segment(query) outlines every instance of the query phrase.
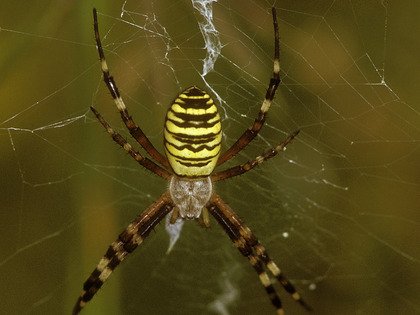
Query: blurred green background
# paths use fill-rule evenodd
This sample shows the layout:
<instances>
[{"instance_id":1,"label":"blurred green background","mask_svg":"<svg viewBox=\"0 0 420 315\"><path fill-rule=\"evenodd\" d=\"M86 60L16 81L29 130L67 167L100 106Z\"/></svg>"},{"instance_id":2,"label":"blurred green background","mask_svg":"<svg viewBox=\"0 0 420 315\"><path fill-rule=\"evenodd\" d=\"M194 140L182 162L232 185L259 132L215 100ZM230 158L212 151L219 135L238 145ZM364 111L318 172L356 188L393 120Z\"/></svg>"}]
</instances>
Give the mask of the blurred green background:
<instances>
[{"instance_id":1,"label":"blurred green background","mask_svg":"<svg viewBox=\"0 0 420 315\"><path fill-rule=\"evenodd\" d=\"M272 69L273 41L271 6L277 7L280 28L282 81L262 134L229 165L245 162L278 143L297 128L302 132L281 155L246 175L217 184L216 189L250 227L317 314L420 314L419 114L420 42L418 35L419 2L349 1L223 1L213 3L213 20L223 47L213 73L201 77L204 43L198 24L203 18L189 1L57 1L17 2L0 3L0 150L1 154L0 209L0 314L69 314L88 276L117 235L166 189L166 183L139 167L123 150L117 147L90 113L89 106L95 106L118 132L129 138L103 82L93 35L92 7L98 8L100 30L108 63L132 116L162 152L162 123L169 104L181 90L195 84L211 92L223 116L225 149L252 123L262 101ZM165 254L169 242L163 223L118 269L86 308L83 314L271 314L275 313L253 269L234 247L215 220L207 231L194 222L185 223L180 239L169 256ZM306 313L276 284L287 314Z\"/></svg>"}]
</instances>

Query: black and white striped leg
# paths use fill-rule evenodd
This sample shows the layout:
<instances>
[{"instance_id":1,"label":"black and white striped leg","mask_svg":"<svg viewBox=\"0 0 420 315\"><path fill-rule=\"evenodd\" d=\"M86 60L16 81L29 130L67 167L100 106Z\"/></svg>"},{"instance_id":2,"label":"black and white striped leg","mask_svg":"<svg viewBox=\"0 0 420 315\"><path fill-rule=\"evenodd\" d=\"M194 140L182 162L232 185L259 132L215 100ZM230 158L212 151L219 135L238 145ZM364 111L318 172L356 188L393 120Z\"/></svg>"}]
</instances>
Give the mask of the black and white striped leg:
<instances>
[{"instance_id":1,"label":"black and white striped leg","mask_svg":"<svg viewBox=\"0 0 420 315\"><path fill-rule=\"evenodd\" d=\"M277 89L280 83L280 78L279 43L279 31L275 8L273 6L272 10L274 33L274 56L273 73L268 86L265 97L258 114L253 125L246 130L241 136L227 151L220 155L217 163L217 167L233 157L253 140L258 134L264 124L266 117L268 111L274 98Z\"/></svg>"},{"instance_id":2,"label":"black and white striped leg","mask_svg":"<svg viewBox=\"0 0 420 315\"><path fill-rule=\"evenodd\" d=\"M165 192L163 195L133 221L129 225L109 247L106 253L90 276L83 285L82 293L78 299L73 309L72 315L78 314L88 301L90 301L105 282L117 266L125 259L127 255L134 251L143 241L148 236L150 232L173 208L170 198L169 193Z\"/></svg>"},{"instance_id":3,"label":"black and white striped leg","mask_svg":"<svg viewBox=\"0 0 420 315\"><path fill-rule=\"evenodd\" d=\"M230 178L244 173L249 171L258 165L267 160L277 155L281 151L296 137L299 132L299 130L292 134L285 140L280 144L261 155L256 157L256 158L241 165L236 166L222 171L218 173L211 175L211 178L213 182Z\"/></svg>"},{"instance_id":4,"label":"black and white striped leg","mask_svg":"<svg viewBox=\"0 0 420 315\"><path fill-rule=\"evenodd\" d=\"M294 287L290 282L283 274L277 265L271 259L263 246L259 243L257 238L251 234L253 239L249 241L256 252L257 254L267 267L270 271L276 278L286 291L300 304L308 311L311 312L313 311L311 307L304 301Z\"/></svg>"},{"instance_id":5,"label":"black and white striped leg","mask_svg":"<svg viewBox=\"0 0 420 315\"><path fill-rule=\"evenodd\" d=\"M264 269L264 265L254 252L252 248L241 235L238 229L229 220L224 214L219 207L214 204L213 205L210 200L208 207L209 211L224 229L227 234L243 256L247 258L257 273L261 282L273 305L276 308L277 314L281 315L284 314L281 301L278 295L267 274Z\"/></svg>"},{"instance_id":6,"label":"black and white striped leg","mask_svg":"<svg viewBox=\"0 0 420 315\"><path fill-rule=\"evenodd\" d=\"M168 180L171 175L167 170L154 163L154 162L146 157L144 157L129 144L122 136L115 132L111 126L110 126L96 109L92 107L89 107L99 121L103 126L116 143L117 143L125 150L141 165L161 177Z\"/></svg>"},{"instance_id":7,"label":"black and white striped leg","mask_svg":"<svg viewBox=\"0 0 420 315\"><path fill-rule=\"evenodd\" d=\"M276 278L288 293L300 304L308 311L311 312L312 308L304 301L291 283L284 275L279 268L269 256L265 248L260 244L258 240L248 227L247 227L237 215L216 193L213 193L208 206L209 210L218 221L217 216L225 218L222 225L227 233L231 236L229 231L233 231L242 237L247 245L252 248L258 257ZM283 313L282 309L277 308L277 313L282 314ZM264 285L263 281L260 276L260 279ZM272 299L273 306L275 305ZM236 246L235 240L234 242Z\"/></svg>"},{"instance_id":8,"label":"black and white striped leg","mask_svg":"<svg viewBox=\"0 0 420 315\"><path fill-rule=\"evenodd\" d=\"M93 9L95 38L96 40L98 53L100 58L104 81L108 88L120 113L122 119L130 133L136 140L147 152L150 156L167 169L170 169L169 163L165 157L157 151L153 145L137 124L136 125L129 113L123 100L120 95L118 88L115 82L113 77L110 75L108 66L106 61L101 42L99 32L97 13L96 9Z\"/></svg>"}]
</instances>

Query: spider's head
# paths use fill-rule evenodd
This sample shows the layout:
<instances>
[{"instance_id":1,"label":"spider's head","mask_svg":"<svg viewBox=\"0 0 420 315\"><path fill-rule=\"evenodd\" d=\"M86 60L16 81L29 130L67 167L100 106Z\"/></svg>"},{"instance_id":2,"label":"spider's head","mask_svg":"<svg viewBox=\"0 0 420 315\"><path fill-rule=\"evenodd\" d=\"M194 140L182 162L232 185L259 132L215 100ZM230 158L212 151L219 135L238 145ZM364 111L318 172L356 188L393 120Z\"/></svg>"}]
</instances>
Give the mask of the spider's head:
<instances>
[{"instance_id":1,"label":"spider's head","mask_svg":"<svg viewBox=\"0 0 420 315\"><path fill-rule=\"evenodd\" d=\"M184 177L202 177L209 176L215 167L220 153L222 133L220 119L217 108L208 93L195 86L187 89L180 94L175 100L167 112L164 129L164 142L165 152L171 167L176 175Z\"/></svg>"},{"instance_id":2,"label":"spider's head","mask_svg":"<svg viewBox=\"0 0 420 315\"><path fill-rule=\"evenodd\" d=\"M200 216L202 210L209 200L212 193L212 183L209 176L202 179L190 180L181 178L174 175L169 182L169 189L172 200L178 210L179 214L182 218L191 220L196 219Z\"/></svg>"}]
</instances>

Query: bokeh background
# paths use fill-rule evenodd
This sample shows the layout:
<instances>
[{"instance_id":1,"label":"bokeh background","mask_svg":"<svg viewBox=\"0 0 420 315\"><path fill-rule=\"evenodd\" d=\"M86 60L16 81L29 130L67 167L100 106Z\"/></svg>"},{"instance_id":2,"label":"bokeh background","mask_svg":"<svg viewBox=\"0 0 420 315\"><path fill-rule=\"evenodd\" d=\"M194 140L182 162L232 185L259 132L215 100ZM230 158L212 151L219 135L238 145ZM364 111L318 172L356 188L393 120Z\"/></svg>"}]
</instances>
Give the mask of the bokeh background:
<instances>
[{"instance_id":1,"label":"bokeh background","mask_svg":"<svg viewBox=\"0 0 420 315\"><path fill-rule=\"evenodd\" d=\"M420 84L418 2L374 1L214 1L212 18L223 48L212 72L202 77L202 60L207 56L199 24L205 20L191 1L35 1L0 2L0 197L0 314L69 314L85 280L116 236L167 187L165 182L141 168L110 140L88 109L94 105L120 133L129 138L103 82L93 36L92 7L98 8L100 29L108 63L132 116L161 151L163 122L168 105L181 90L195 84L211 92L220 108L223 119L225 149L252 123L262 101L272 69L273 41L271 6L277 7L281 39L282 82L262 133L230 166L242 163L276 145L294 130L301 129L299 137L279 156L246 175L217 184L216 189L249 226L318 314L420 314L419 114ZM144 244L122 264L83 312L89 314L273 314L273 309L254 271L213 219L211 229L205 230L193 221L186 224L171 254L166 254L169 241L162 223ZM306 313L276 284L287 314Z\"/></svg>"}]
</instances>

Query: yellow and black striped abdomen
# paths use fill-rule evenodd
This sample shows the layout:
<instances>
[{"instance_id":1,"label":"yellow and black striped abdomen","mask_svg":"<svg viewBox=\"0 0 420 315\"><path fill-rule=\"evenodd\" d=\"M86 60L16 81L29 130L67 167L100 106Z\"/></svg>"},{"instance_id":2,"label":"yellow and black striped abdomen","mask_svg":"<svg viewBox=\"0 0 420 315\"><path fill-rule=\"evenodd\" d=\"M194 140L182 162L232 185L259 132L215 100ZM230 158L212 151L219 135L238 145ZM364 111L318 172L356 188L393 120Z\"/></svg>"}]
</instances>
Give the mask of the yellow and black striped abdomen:
<instances>
[{"instance_id":1,"label":"yellow and black striped abdomen","mask_svg":"<svg viewBox=\"0 0 420 315\"><path fill-rule=\"evenodd\" d=\"M166 116L164 132L164 143L166 155L173 170L176 175L186 177L202 177L210 175L214 168L220 153L222 136L220 118L217 108L208 93L194 86L183 91L175 100L169 109Z\"/></svg>"}]
</instances>

